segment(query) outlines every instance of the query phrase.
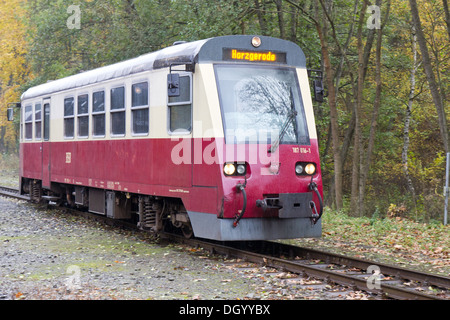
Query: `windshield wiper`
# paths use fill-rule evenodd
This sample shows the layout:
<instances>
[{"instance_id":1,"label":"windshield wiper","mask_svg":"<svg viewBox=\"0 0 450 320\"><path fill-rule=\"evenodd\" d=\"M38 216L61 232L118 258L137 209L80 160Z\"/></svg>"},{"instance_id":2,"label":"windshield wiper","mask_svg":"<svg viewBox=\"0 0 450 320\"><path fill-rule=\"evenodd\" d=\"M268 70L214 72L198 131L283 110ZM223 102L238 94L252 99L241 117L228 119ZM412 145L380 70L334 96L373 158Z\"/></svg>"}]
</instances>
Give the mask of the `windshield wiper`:
<instances>
[{"instance_id":1,"label":"windshield wiper","mask_svg":"<svg viewBox=\"0 0 450 320\"><path fill-rule=\"evenodd\" d=\"M283 125L281 131L277 139L272 145L268 152L271 153L275 152L279 145L282 139L287 131L289 125L291 121L293 121L297 115L297 111L292 109Z\"/></svg>"},{"instance_id":2,"label":"windshield wiper","mask_svg":"<svg viewBox=\"0 0 450 320\"><path fill-rule=\"evenodd\" d=\"M292 88L290 90L290 96L291 110L289 113L287 118L283 124L281 128L281 131L277 139L268 150L268 153L272 153L275 152L284 136L287 131L289 125L291 121L293 121L297 115L297 111L295 109ZM294 125L295 127L295 122Z\"/></svg>"}]
</instances>

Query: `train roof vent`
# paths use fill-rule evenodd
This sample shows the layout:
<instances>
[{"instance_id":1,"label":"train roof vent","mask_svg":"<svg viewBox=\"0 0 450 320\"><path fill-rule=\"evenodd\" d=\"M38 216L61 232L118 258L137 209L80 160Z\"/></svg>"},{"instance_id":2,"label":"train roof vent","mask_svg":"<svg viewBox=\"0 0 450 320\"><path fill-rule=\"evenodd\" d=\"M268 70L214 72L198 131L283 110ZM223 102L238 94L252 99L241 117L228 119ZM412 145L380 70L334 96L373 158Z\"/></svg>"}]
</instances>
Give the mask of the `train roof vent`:
<instances>
[{"instance_id":1,"label":"train roof vent","mask_svg":"<svg viewBox=\"0 0 450 320\"><path fill-rule=\"evenodd\" d=\"M187 41L176 41L173 43L173 47L174 46L182 44L187 43Z\"/></svg>"}]
</instances>

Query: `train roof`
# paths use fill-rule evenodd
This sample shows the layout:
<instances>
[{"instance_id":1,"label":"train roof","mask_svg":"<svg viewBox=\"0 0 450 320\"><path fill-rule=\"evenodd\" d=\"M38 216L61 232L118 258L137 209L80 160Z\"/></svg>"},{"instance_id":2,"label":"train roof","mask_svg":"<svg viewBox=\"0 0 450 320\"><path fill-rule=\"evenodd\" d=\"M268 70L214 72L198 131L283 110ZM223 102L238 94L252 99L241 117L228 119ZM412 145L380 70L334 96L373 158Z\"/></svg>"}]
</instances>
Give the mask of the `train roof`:
<instances>
[{"instance_id":1,"label":"train roof","mask_svg":"<svg viewBox=\"0 0 450 320\"><path fill-rule=\"evenodd\" d=\"M223 61L223 48L237 48L240 50L254 50L251 44L252 35L237 35L235 36L225 36L212 38L191 42L187 42L175 45L128 60L84 72L61 79L48 82L31 88L24 92L21 98L23 100L49 95L56 92L68 90L147 71L164 68L168 67L175 64L190 64L202 62L206 62ZM306 60L303 51L295 44L289 41L264 36L260 36L261 41L261 45L257 50L266 51L281 51L286 52L286 64L291 66L306 67Z\"/></svg>"}]
</instances>

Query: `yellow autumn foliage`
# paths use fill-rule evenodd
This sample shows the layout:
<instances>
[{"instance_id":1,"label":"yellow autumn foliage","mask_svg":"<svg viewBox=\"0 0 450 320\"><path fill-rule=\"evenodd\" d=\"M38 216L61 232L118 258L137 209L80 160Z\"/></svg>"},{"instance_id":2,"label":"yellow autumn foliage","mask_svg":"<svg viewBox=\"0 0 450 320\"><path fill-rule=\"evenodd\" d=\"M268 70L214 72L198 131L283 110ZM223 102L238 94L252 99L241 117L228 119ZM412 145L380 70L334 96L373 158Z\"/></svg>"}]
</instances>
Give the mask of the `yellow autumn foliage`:
<instances>
[{"instance_id":1,"label":"yellow autumn foliage","mask_svg":"<svg viewBox=\"0 0 450 320\"><path fill-rule=\"evenodd\" d=\"M26 39L26 29L23 22L26 16L26 12L23 4L25 0L0 0L0 98L0 152L14 152L17 148L17 138L18 132L12 123L7 121L6 116L6 110L8 103L19 102L21 93L19 90L20 86L30 80L30 70L26 58L26 50L27 46Z\"/></svg>"}]
</instances>

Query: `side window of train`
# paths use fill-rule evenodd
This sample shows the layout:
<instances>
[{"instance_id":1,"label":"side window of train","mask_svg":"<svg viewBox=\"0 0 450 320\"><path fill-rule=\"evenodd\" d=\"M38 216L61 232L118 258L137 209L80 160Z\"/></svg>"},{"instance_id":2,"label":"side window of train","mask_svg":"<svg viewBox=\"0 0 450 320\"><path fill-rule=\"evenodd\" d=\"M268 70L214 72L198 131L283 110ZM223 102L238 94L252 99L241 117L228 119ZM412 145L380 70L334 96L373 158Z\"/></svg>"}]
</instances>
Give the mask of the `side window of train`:
<instances>
[{"instance_id":1,"label":"side window of train","mask_svg":"<svg viewBox=\"0 0 450 320\"><path fill-rule=\"evenodd\" d=\"M75 98L71 97L69 98L65 98L64 101L64 137L67 138L73 138L74 136L74 124L75 120L74 115L74 99Z\"/></svg>"},{"instance_id":2,"label":"side window of train","mask_svg":"<svg viewBox=\"0 0 450 320\"><path fill-rule=\"evenodd\" d=\"M119 87L111 89L111 134L114 135L121 135L121 136L125 135L125 87Z\"/></svg>"},{"instance_id":3,"label":"side window of train","mask_svg":"<svg viewBox=\"0 0 450 320\"><path fill-rule=\"evenodd\" d=\"M132 112L132 130L133 134L140 135L148 134L149 130L149 98L148 100L149 93L149 89L148 82L140 82L132 85L132 104L131 108Z\"/></svg>"},{"instance_id":4,"label":"side window of train","mask_svg":"<svg viewBox=\"0 0 450 320\"><path fill-rule=\"evenodd\" d=\"M25 113L24 117L25 121L25 140L32 140L33 136L33 109L32 105L29 105L25 106Z\"/></svg>"},{"instance_id":5,"label":"side window of train","mask_svg":"<svg viewBox=\"0 0 450 320\"><path fill-rule=\"evenodd\" d=\"M42 138L42 108L41 103L36 103L35 106L35 139L37 140L41 140Z\"/></svg>"},{"instance_id":6,"label":"side window of train","mask_svg":"<svg viewBox=\"0 0 450 320\"><path fill-rule=\"evenodd\" d=\"M104 137L106 129L105 122L105 91L93 92L93 108L92 112L93 116L93 135L96 137Z\"/></svg>"},{"instance_id":7,"label":"side window of train","mask_svg":"<svg viewBox=\"0 0 450 320\"><path fill-rule=\"evenodd\" d=\"M89 98L88 94L78 95L77 107L78 123L78 137L83 137L85 138L89 136Z\"/></svg>"},{"instance_id":8,"label":"side window of train","mask_svg":"<svg viewBox=\"0 0 450 320\"><path fill-rule=\"evenodd\" d=\"M44 141L49 141L50 131L50 104L46 103L45 105L44 103L44 131L43 133L44 137Z\"/></svg>"},{"instance_id":9,"label":"side window of train","mask_svg":"<svg viewBox=\"0 0 450 320\"><path fill-rule=\"evenodd\" d=\"M187 133L191 132L192 128L192 81L190 73L185 75L180 75L179 80L179 95L173 96L168 96L169 120L169 131L172 133Z\"/></svg>"}]
</instances>

